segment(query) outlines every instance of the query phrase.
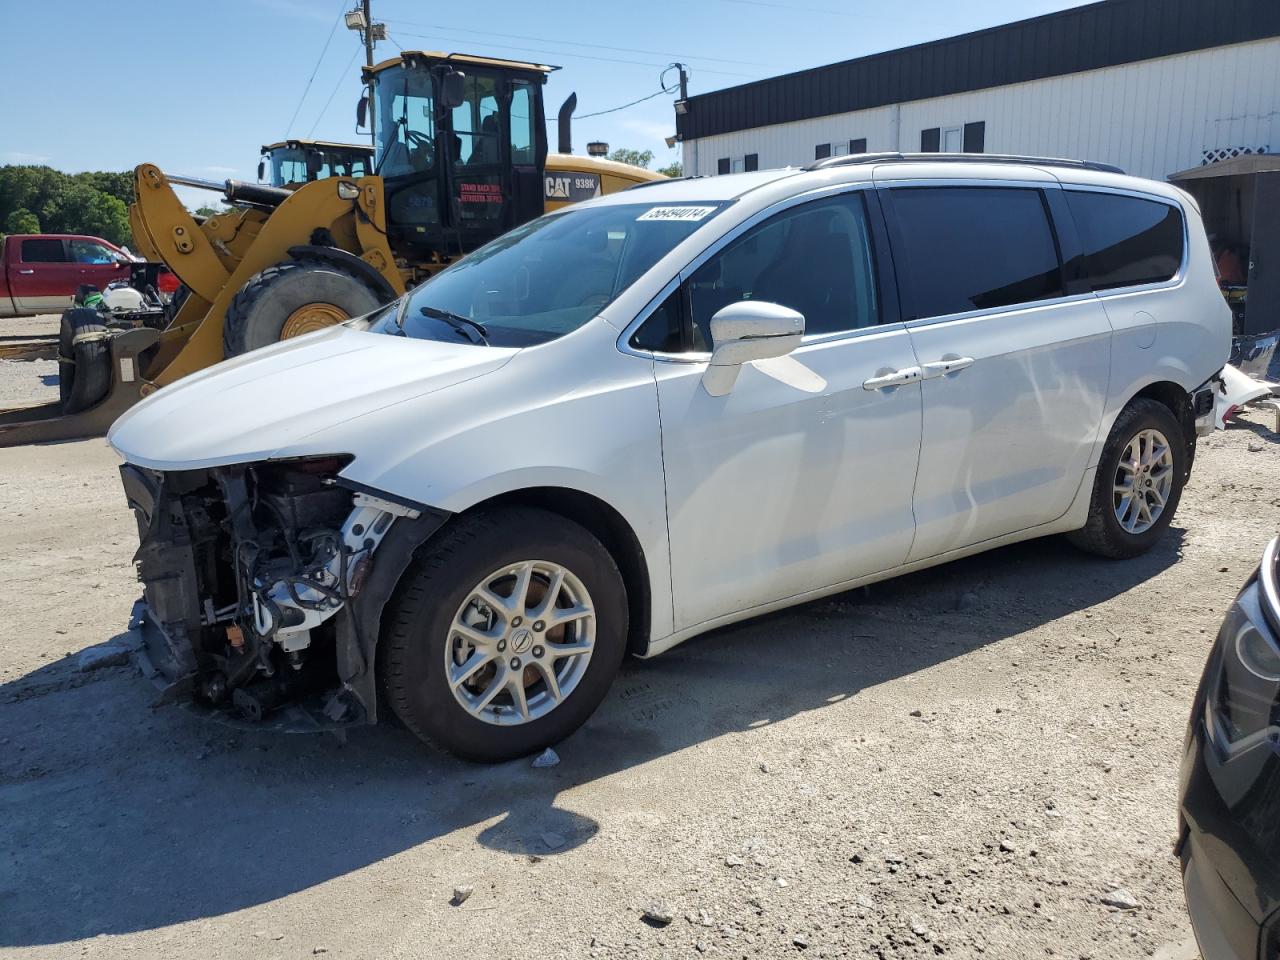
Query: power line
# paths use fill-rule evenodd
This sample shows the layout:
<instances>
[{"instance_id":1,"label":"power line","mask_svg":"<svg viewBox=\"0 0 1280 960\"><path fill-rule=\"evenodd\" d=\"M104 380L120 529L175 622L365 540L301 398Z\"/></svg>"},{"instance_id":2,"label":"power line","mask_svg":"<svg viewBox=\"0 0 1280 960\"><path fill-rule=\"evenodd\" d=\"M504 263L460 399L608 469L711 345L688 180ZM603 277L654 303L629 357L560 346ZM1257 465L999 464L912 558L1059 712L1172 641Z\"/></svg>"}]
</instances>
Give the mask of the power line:
<instances>
[{"instance_id":1,"label":"power line","mask_svg":"<svg viewBox=\"0 0 1280 960\"><path fill-rule=\"evenodd\" d=\"M667 86L664 81L665 76L673 68L679 66L673 63L659 76L660 86L659 90L644 97L616 107L591 113L578 115L575 119L580 120L617 112L650 100L664 94L669 95L677 91L678 85Z\"/></svg>"},{"instance_id":2,"label":"power line","mask_svg":"<svg viewBox=\"0 0 1280 960\"><path fill-rule=\"evenodd\" d=\"M310 138L323 118L334 98L337 92L341 87L357 57L361 52L362 48L357 48L353 53L343 70L336 85L326 101L315 121L307 136Z\"/></svg>"},{"instance_id":3,"label":"power line","mask_svg":"<svg viewBox=\"0 0 1280 960\"><path fill-rule=\"evenodd\" d=\"M759 7L768 7L793 12L804 12L849 17L856 17L863 18L864 14L857 12L842 11L833 9L802 6L797 6L764 0L724 0L728 2Z\"/></svg>"},{"instance_id":4,"label":"power line","mask_svg":"<svg viewBox=\"0 0 1280 960\"><path fill-rule=\"evenodd\" d=\"M596 43L545 38L526 35L474 30L454 26L397 20L391 22L413 27L476 34L537 42L631 53L635 53L667 57L693 59L704 61L750 66L766 66L755 62L688 54L677 54L663 51L607 45Z\"/></svg>"},{"instance_id":5,"label":"power line","mask_svg":"<svg viewBox=\"0 0 1280 960\"><path fill-rule=\"evenodd\" d=\"M347 0L343 0L341 7L309 78L289 123L287 127L285 137L289 135L315 78L325 55L337 30L338 25L342 22Z\"/></svg>"},{"instance_id":6,"label":"power line","mask_svg":"<svg viewBox=\"0 0 1280 960\"><path fill-rule=\"evenodd\" d=\"M661 67L663 64L653 62L598 56L586 54L533 48L503 44L488 44L487 46L520 52L547 55L555 58L584 59L606 62L653 67ZM416 37L436 41L467 44L474 41L435 34L426 34L398 31L399 36ZM750 79L756 79L756 75L724 71L701 67L699 72Z\"/></svg>"}]
</instances>

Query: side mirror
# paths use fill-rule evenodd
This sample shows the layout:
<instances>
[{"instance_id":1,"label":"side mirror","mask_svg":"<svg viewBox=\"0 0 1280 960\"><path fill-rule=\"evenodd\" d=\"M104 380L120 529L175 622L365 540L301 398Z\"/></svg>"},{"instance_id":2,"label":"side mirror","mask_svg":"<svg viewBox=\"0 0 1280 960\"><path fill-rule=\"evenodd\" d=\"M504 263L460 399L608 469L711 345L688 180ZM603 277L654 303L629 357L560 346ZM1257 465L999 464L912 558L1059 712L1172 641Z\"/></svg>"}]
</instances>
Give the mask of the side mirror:
<instances>
[{"instance_id":1,"label":"side mirror","mask_svg":"<svg viewBox=\"0 0 1280 960\"><path fill-rule=\"evenodd\" d=\"M356 124L357 128L363 128L366 126L369 101L367 94L361 96L357 103L356 112Z\"/></svg>"},{"instance_id":2,"label":"side mirror","mask_svg":"<svg viewBox=\"0 0 1280 960\"><path fill-rule=\"evenodd\" d=\"M259 182L263 182L265 179L265 159L259 162L257 170L257 178Z\"/></svg>"},{"instance_id":3,"label":"side mirror","mask_svg":"<svg viewBox=\"0 0 1280 960\"><path fill-rule=\"evenodd\" d=\"M714 348L710 362L703 376L703 386L711 396L725 396L732 390L742 364L753 361L787 356L801 343L805 325L804 315L782 305L764 301L741 301L724 307L713 315L709 323Z\"/></svg>"},{"instance_id":4,"label":"side mirror","mask_svg":"<svg viewBox=\"0 0 1280 960\"><path fill-rule=\"evenodd\" d=\"M451 110L457 108L466 102L465 79L465 74L456 70L451 70L441 76L440 91L440 103L443 108Z\"/></svg>"}]
</instances>

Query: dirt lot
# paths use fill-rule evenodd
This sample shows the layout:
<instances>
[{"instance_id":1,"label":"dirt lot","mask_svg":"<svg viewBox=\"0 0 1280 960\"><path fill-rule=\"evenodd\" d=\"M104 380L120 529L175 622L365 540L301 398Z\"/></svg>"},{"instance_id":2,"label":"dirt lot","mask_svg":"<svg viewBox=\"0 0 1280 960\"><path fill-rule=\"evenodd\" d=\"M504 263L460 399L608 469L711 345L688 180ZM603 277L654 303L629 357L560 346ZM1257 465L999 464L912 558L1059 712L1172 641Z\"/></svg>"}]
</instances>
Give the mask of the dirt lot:
<instances>
[{"instance_id":1,"label":"dirt lot","mask_svg":"<svg viewBox=\"0 0 1280 960\"><path fill-rule=\"evenodd\" d=\"M470 766L435 754L395 728L306 737L227 730L172 707L151 710L152 687L125 666L78 673L71 654L123 631L137 590L130 559L136 535L103 441L0 451L3 660L0 664L0 954L17 957L781 957L1193 957L1172 844L1177 763L1192 690L1221 614L1280 523L1280 457L1261 418L1203 443L1192 483L1169 535L1150 556L1119 565L1084 557L1057 539L1025 544L706 636L651 662L628 664L601 712L562 748L558 767ZM1127 888L1141 906L1122 912L1099 902L1113 887ZM646 924L641 911L661 900L675 917L665 928ZM462 906L449 905L456 885L475 886Z\"/></svg>"}]
</instances>

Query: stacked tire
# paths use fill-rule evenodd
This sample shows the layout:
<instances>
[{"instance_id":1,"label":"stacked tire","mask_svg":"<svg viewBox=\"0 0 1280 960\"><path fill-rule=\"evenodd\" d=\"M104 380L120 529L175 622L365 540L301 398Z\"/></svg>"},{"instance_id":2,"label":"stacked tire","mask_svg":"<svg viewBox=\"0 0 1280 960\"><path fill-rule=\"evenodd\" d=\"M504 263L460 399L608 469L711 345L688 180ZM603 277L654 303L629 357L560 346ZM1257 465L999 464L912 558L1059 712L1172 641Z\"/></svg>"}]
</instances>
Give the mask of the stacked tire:
<instances>
[{"instance_id":1,"label":"stacked tire","mask_svg":"<svg viewBox=\"0 0 1280 960\"><path fill-rule=\"evenodd\" d=\"M93 308L73 307L63 312L59 334L59 392L63 415L79 413L94 406L106 397L110 389L112 373L109 332L104 325L102 316Z\"/></svg>"}]
</instances>

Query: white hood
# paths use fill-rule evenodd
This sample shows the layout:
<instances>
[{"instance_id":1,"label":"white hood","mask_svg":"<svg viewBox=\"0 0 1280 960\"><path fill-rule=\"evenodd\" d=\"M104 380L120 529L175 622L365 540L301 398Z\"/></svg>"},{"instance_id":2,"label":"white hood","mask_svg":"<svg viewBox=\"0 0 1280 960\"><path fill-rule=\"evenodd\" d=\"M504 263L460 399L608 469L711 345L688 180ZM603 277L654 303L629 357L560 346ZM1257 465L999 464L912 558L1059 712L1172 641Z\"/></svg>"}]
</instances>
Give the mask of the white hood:
<instances>
[{"instance_id":1,"label":"white hood","mask_svg":"<svg viewBox=\"0 0 1280 960\"><path fill-rule=\"evenodd\" d=\"M130 463L159 470L192 469L266 459L312 435L339 423L497 370L514 356L518 350L421 340L354 330L340 326L226 361L163 388L122 415L111 428L107 442Z\"/></svg>"}]
</instances>

